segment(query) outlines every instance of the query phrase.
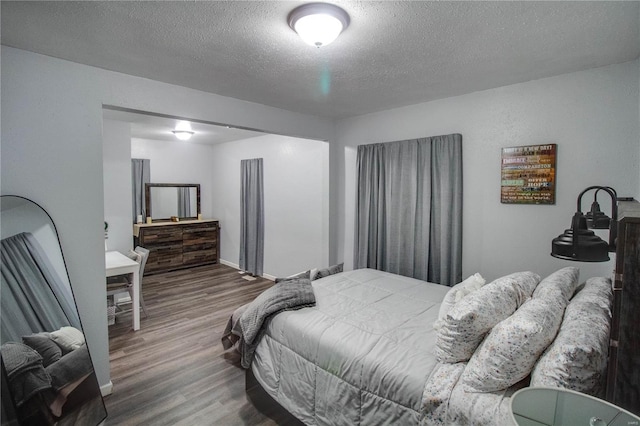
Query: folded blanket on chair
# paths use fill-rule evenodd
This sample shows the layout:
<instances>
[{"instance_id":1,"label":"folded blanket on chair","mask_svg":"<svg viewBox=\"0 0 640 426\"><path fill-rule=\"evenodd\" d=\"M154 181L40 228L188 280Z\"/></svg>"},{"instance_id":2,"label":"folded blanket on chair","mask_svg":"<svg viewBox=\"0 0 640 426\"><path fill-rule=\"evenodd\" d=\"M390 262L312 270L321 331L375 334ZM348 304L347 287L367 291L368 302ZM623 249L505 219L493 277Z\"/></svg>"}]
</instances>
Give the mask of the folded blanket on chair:
<instances>
[{"instance_id":1,"label":"folded blanket on chair","mask_svg":"<svg viewBox=\"0 0 640 426\"><path fill-rule=\"evenodd\" d=\"M28 401L31 397L44 390L50 389L52 385L51 378L46 372L42 362L42 357L34 350L28 346L21 343L11 342L7 342L1 346L2 359L6 370L9 384L15 403L19 407Z\"/></svg>"},{"instance_id":2,"label":"folded blanket on chair","mask_svg":"<svg viewBox=\"0 0 640 426\"><path fill-rule=\"evenodd\" d=\"M226 350L239 341L239 351L241 355L241 364L243 368L249 369L255 351L262 336L269 319L276 314L288 310L293 310L315 305L315 297L310 279L295 277L294 278L279 280L276 284L259 295L253 302L238 308L229 320L222 337L222 343Z\"/></svg>"}]
</instances>

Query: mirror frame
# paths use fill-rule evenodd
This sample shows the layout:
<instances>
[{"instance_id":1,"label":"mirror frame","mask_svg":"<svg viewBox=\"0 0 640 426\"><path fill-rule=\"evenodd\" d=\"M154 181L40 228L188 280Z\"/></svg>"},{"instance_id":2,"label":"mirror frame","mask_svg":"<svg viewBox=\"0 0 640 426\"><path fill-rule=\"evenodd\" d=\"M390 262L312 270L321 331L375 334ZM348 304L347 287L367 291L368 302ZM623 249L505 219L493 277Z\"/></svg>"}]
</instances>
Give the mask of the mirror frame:
<instances>
[{"instance_id":1,"label":"mirror frame","mask_svg":"<svg viewBox=\"0 0 640 426\"><path fill-rule=\"evenodd\" d=\"M94 399L99 397L102 408L101 412L91 419L97 425L102 425L108 417L108 413L100 385L97 378L97 374L89 343L86 339L85 329L77 307L77 301L67 266L67 261L65 256L57 226L49 212L40 204L29 198L20 195L4 194L0 196L0 206L13 198L21 202L11 208L27 206L36 210L38 215L42 217L43 224L50 225L51 236L55 238L57 244L53 248L59 251L59 257L55 256L48 259L58 276L68 284L68 288L71 297L69 301L73 303L81 332L85 335L85 344L89 361L92 367L91 372L78 383L74 385L70 392L66 394L63 406L67 403L67 399L77 405L68 413L63 407L60 415L56 419L56 423L66 424L70 421L78 419L73 417L79 408L87 406ZM9 425L20 425L21 421L13 394L9 390L8 376L4 364L4 360L0 360L2 380L2 426ZM0 216L3 216L4 209L0 207ZM32 328L33 334L41 333ZM70 353L63 350L63 357ZM84 401L81 396L89 398ZM32 217L26 221L33 221ZM69 384L63 386L68 388ZM8 320L3 317L3 321Z\"/></svg>"},{"instance_id":2,"label":"mirror frame","mask_svg":"<svg viewBox=\"0 0 640 426\"><path fill-rule=\"evenodd\" d=\"M153 218L152 212L151 193L151 188L158 187L177 187L175 188L185 187L190 188L195 187L197 195L197 209L196 216L184 217L178 217L181 219L197 219L197 215L201 214L200 188L200 184L190 184L168 183L145 183L145 195L146 211L147 217L149 217L154 221L170 221L172 218Z\"/></svg>"}]
</instances>

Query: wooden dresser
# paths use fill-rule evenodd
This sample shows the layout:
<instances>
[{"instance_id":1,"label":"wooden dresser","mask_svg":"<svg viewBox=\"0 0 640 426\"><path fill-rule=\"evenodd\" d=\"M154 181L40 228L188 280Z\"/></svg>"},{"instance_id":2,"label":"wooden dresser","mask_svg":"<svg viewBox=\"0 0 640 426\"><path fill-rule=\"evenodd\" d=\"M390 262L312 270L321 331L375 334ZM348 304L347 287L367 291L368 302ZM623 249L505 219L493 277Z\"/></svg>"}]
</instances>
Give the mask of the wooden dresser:
<instances>
[{"instance_id":1,"label":"wooden dresser","mask_svg":"<svg viewBox=\"0 0 640 426\"><path fill-rule=\"evenodd\" d=\"M607 400L635 414L640 416L640 203L634 202L619 202L618 220L618 231L616 249L616 268L614 286L614 296L613 317L611 333L611 346L609 350L609 355L607 391Z\"/></svg>"},{"instance_id":2,"label":"wooden dresser","mask_svg":"<svg viewBox=\"0 0 640 426\"><path fill-rule=\"evenodd\" d=\"M219 225L218 220L189 220L177 222L158 222L150 224L135 224L133 229L134 237L134 246L142 246L151 251L145 267L145 275L178 269L199 266L207 264L218 263L220 250Z\"/></svg>"}]
</instances>

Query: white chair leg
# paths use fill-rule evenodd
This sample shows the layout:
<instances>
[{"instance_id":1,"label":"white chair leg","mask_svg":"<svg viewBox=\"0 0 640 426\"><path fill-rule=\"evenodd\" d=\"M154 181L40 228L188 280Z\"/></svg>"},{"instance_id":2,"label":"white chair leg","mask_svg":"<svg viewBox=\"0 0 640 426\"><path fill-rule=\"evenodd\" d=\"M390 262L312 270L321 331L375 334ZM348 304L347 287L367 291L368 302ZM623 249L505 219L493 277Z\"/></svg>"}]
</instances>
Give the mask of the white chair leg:
<instances>
[{"instance_id":1,"label":"white chair leg","mask_svg":"<svg viewBox=\"0 0 640 426\"><path fill-rule=\"evenodd\" d=\"M139 298L142 309L145 316L146 319L148 316L146 309L146 306L143 298L142 293L140 293ZM131 287L129 287L128 291L130 295L132 302L133 300L133 288Z\"/></svg>"}]
</instances>

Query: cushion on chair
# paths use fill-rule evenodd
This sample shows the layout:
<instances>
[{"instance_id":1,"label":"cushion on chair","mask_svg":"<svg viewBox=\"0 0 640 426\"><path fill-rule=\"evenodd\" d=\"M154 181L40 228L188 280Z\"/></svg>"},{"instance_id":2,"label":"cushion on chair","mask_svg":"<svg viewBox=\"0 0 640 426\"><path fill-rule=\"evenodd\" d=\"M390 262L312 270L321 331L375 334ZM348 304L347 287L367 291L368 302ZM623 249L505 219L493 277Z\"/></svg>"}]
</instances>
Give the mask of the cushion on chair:
<instances>
[{"instance_id":1,"label":"cushion on chair","mask_svg":"<svg viewBox=\"0 0 640 426\"><path fill-rule=\"evenodd\" d=\"M65 326L58 330L50 333L51 338L60 346L64 353L67 353L79 348L80 347L85 344L85 338L83 332L73 327L69 326Z\"/></svg>"},{"instance_id":2,"label":"cushion on chair","mask_svg":"<svg viewBox=\"0 0 640 426\"><path fill-rule=\"evenodd\" d=\"M22 337L22 342L38 352L43 359L43 365L46 367L54 362L58 361L62 356L62 348L53 340L48 332L43 332Z\"/></svg>"}]
</instances>

